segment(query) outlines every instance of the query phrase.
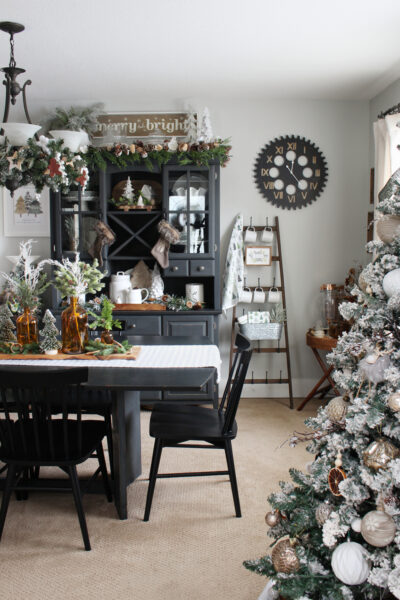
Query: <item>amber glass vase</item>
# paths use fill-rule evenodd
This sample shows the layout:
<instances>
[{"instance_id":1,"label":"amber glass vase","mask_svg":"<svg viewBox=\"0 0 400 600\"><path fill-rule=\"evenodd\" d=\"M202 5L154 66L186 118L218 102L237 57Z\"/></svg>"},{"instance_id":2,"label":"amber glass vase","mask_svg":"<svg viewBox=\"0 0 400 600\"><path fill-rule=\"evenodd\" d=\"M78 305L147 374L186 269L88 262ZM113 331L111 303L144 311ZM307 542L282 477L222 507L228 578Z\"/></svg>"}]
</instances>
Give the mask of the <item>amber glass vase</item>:
<instances>
[{"instance_id":1,"label":"amber glass vase","mask_svg":"<svg viewBox=\"0 0 400 600\"><path fill-rule=\"evenodd\" d=\"M78 354L83 353L85 345L88 341L87 313L78 303L78 297L70 297L70 305L62 312L61 317L62 349L62 353L73 354Z\"/></svg>"},{"instance_id":2,"label":"amber glass vase","mask_svg":"<svg viewBox=\"0 0 400 600\"><path fill-rule=\"evenodd\" d=\"M36 318L28 307L24 307L24 313L17 318L16 322L17 336L17 340L19 344L24 345L24 344L37 343L38 339L38 327Z\"/></svg>"}]
</instances>

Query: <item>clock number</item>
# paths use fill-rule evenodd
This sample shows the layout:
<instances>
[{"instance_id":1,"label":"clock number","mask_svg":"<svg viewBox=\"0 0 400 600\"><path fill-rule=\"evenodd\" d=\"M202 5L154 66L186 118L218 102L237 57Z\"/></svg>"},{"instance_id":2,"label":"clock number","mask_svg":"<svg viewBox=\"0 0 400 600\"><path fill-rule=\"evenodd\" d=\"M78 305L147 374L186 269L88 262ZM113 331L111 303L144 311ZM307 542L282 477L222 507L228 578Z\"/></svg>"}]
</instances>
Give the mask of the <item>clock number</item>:
<instances>
[{"instance_id":1,"label":"clock number","mask_svg":"<svg viewBox=\"0 0 400 600\"><path fill-rule=\"evenodd\" d=\"M287 150L291 150L295 151L297 146L296 142L288 142L287 146Z\"/></svg>"},{"instance_id":2,"label":"clock number","mask_svg":"<svg viewBox=\"0 0 400 600\"><path fill-rule=\"evenodd\" d=\"M315 175L316 177L320 177L320 169L316 169L315 171Z\"/></svg>"},{"instance_id":3,"label":"clock number","mask_svg":"<svg viewBox=\"0 0 400 600\"><path fill-rule=\"evenodd\" d=\"M267 155L266 158L266 162L268 163L272 163L272 160L273 156L271 155Z\"/></svg>"},{"instance_id":4,"label":"clock number","mask_svg":"<svg viewBox=\"0 0 400 600\"><path fill-rule=\"evenodd\" d=\"M283 146L275 146L276 152L277 154L281 154L281 155L283 154L283 150L284 150Z\"/></svg>"},{"instance_id":5,"label":"clock number","mask_svg":"<svg viewBox=\"0 0 400 600\"><path fill-rule=\"evenodd\" d=\"M283 199L283 191L278 191L280 192L274 192L274 195L275 199Z\"/></svg>"},{"instance_id":6,"label":"clock number","mask_svg":"<svg viewBox=\"0 0 400 600\"><path fill-rule=\"evenodd\" d=\"M303 192L302 190L301 194L304 200L308 197L307 196L308 192L307 191Z\"/></svg>"},{"instance_id":7,"label":"clock number","mask_svg":"<svg viewBox=\"0 0 400 600\"><path fill-rule=\"evenodd\" d=\"M296 196L294 195L289 195L288 198L289 203L295 203L296 201Z\"/></svg>"},{"instance_id":8,"label":"clock number","mask_svg":"<svg viewBox=\"0 0 400 600\"><path fill-rule=\"evenodd\" d=\"M318 187L318 182L310 182L310 188L314 190Z\"/></svg>"},{"instance_id":9,"label":"clock number","mask_svg":"<svg viewBox=\"0 0 400 600\"><path fill-rule=\"evenodd\" d=\"M274 189L274 182L268 181L270 182L263 182L264 186L264 187L266 190L271 189L271 190Z\"/></svg>"},{"instance_id":10,"label":"clock number","mask_svg":"<svg viewBox=\"0 0 400 600\"><path fill-rule=\"evenodd\" d=\"M261 169L261 175L262 177L267 176L269 176L269 173L270 169L262 168Z\"/></svg>"},{"instance_id":11,"label":"clock number","mask_svg":"<svg viewBox=\"0 0 400 600\"><path fill-rule=\"evenodd\" d=\"M312 158L312 163L315 164L317 163L317 158L318 157L314 156Z\"/></svg>"}]
</instances>

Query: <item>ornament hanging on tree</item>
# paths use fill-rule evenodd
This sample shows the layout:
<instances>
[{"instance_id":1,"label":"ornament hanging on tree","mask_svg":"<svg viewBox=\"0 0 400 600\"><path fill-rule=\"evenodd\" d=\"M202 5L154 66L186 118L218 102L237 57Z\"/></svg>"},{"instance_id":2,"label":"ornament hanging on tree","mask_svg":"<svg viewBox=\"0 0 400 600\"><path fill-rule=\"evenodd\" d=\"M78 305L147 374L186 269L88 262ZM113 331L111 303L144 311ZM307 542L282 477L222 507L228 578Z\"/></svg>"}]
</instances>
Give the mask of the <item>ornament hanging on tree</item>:
<instances>
[{"instance_id":1,"label":"ornament hanging on tree","mask_svg":"<svg viewBox=\"0 0 400 600\"><path fill-rule=\"evenodd\" d=\"M368 553L363 546L355 542L348 541L337 546L332 555L331 562L332 569L335 575L339 580L348 585L359 585L368 579L370 569L367 560Z\"/></svg>"},{"instance_id":2,"label":"ornament hanging on tree","mask_svg":"<svg viewBox=\"0 0 400 600\"><path fill-rule=\"evenodd\" d=\"M388 401L388 407L394 412L399 412L400 410L400 393L397 392L390 395Z\"/></svg>"},{"instance_id":3,"label":"ornament hanging on tree","mask_svg":"<svg viewBox=\"0 0 400 600\"><path fill-rule=\"evenodd\" d=\"M386 215L379 219L376 224L376 231L380 239L387 244L391 244L396 236L400 235L400 216L396 215Z\"/></svg>"},{"instance_id":4,"label":"ornament hanging on tree","mask_svg":"<svg viewBox=\"0 0 400 600\"><path fill-rule=\"evenodd\" d=\"M276 571L288 574L297 571L300 566L300 562L297 556L295 547L298 543L294 540L290 539L285 539L278 542L273 548L271 556L273 565Z\"/></svg>"},{"instance_id":5,"label":"ornament hanging on tree","mask_svg":"<svg viewBox=\"0 0 400 600\"><path fill-rule=\"evenodd\" d=\"M363 460L365 465L375 470L384 469L386 468L391 460L400 456L400 450L387 439L382 437L379 437L371 443L363 453Z\"/></svg>"},{"instance_id":6,"label":"ornament hanging on tree","mask_svg":"<svg viewBox=\"0 0 400 600\"><path fill-rule=\"evenodd\" d=\"M323 526L326 521L329 517L333 510L333 506L327 501L322 503L316 508L315 512L315 516L317 523L321 526Z\"/></svg>"},{"instance_id":7,"label":"ornament hanging on tree","mask_svg":"<svg viewBox=\"0 0 400 600\"><path fill-rule=\"evenodd\" d=\"M360 360L359 367L360 371L366 376L369 381L375 385L385 380L384 371L390 367L391 362L387 354L380 355L376 352L368 354L364 359Z\"/></svg>"},{"instance_id":8,"label":"ornament hanging on tree","mask_svg":"<svg viewBox=\"0 0 400 600\"><path fill-rule=\"evenodd\" d=\"M265 520L266 524L270 527L274 527L279 523L281 519L280 513L278 510L274 510L269 512L265 515Z\"/></svg>"},{"instance_id":9,"label":"ornament hanging on tree","mask_svg":"<svg viewBox=\"0 0 400 600\"><path fill-rule=\"evenodd\" d=\"M258 598L258 600L276 600L280 597L279 592L276 588L275 585L276 582L274 580L270 580L267 584L262 592Z\"/></svg>"},{"instance_id":10,"label":"ornament hanging on tree","mask_svg":"<svg viewBox=\"0 0 400 600\"><path fill-rule=\"evenodd\" d=\"M344 418L346 414L348 407L348 403L342 396L337 396L330 401L327 406L327 414L329 418L332 422L337 423L341 422Z\"/></svg>"},{"instance_id":11,"label":"ornament hanging on tree","mask_svg":"<svg viewBox=\"0 0 400 600\"><path fill-rule=\"evenodd\" d=\"M355 518L351 523L351 527L355 532L360 533L361 529L361 522L362 522L361 518Z\"/></svg>"},{"instance_id":12,"label":"ornament hanging on tree","mask_svg":"<svg viewBox=\"0 0 400 600\"><path fill-rule=\"evenodd\" d=\"M378 507L379 510L371 511L364 516L361 522L361 534L366 542L376 547L382 547L386 546L392 542L396 533L396 524L392 517L384 511L382 507Z\"/></svg>"},{"instance_id":13,"label":"ornament hanging on tree","mask_svg":"<svg viewBox=\"0 0 400 600\"><path fill-rule=\"evenodd\" d=\"M347 478L347 476L343 469L341 468L342 464L342 456L340 451L335 461L335 467L331 469L328 474L328 482L330 490L333 495L338 497L342 495L339 490L339 485L343 480Z\"/></svg>"},{"instance_id":14,"label":"ornament hanging on tree","mask_svg":"<svg viewBox=\"0 0 400 600\"><path fill-rule=\"evenodd\" d=\"M384 277L382 282L382 286L386 296L390 298L393 295L400 292L400 267L387 273Z\"/></svg>"}]
</instances>

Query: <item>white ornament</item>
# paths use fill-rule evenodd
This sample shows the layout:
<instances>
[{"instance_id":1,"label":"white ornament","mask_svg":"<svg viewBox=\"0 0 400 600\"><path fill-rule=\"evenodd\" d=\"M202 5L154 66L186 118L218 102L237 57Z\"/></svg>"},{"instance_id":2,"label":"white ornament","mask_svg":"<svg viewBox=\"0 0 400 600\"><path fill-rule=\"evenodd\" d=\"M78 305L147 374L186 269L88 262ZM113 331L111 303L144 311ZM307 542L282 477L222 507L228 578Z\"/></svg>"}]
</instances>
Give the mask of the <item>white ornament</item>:
<instances>
[{"instance_id":1,"label":"white ornament","mask_svg":"<svg viewBox=\"0 0 400 600\"><path fill-rule=\"evenodd\" d=\"M376 547L382 547L386 546L392 542L396 533L396 525L392 517L382 510L374 510L366 514L363 518L361 524L361 533L364 539L370 544Z\"/></svg>"},{"instance_id":2,"label":"white ornament","mask_svg":"<svg viewBox=\"0 0 400 600\"><path fill-rule=\"evenodd\" d=\"M375 358L376 354L372 354L361 360L359 364L360 371L375 385L385 380L384 373L387 368L388 369L391 364L389 357L386 355L379 356L378 358Z\"/></svg>"},{"instance_id":3,"label":"white ornament","mask_svg":"<svg viewBox=\"0 0 400 600\"><path fill-rule=\"evenodd\" d=\"M397 392L390 395L387 403L389 408L394 412L399 412L400 410L400 393Z\"/></svg>"},{"instance_id":4,"label":"white ornament","mask_svg":"<svg viewBox=\"0 0 400 600\"><path fill-rule=\"evenodd\" d=\"M361 518L355 518L351 523L351 527L353 530L354 531L358 533L361 531L361 522L362 522Z\"/></svg>"},{"instance_id":5,"label":"white ornament","mask_svg":"<svg viewBox=\"0 0 400 600\"><path fill-rule=\"evenodd\" d=\"M275 582L274 580L270 580L265 587L258 598L258 600L275 600L279 598L279 594L278 590L276 590L275 586Z\"/></svg>"},{"instance_id":6,"label":"white ornament","mask_svg":"<svg viewBox=\"0 0 400 600\"><path fill-rule=\"evenodd\" d=\"M361 545L355 542L348 541L337 546L332 555L331 563L333 572L339 580L348 585L358 585L366 581L369 575L370 568L366 558L368 554L365 548Z\"/></svg>"},{"instance_id":7,"label":"white ornament","mask_svg":"<svg viewBox=\"0 0 400 600\"><path fill-rule=\"evenodd\" d=\"M400 293L400 267L391 271L384 276L382 283L383 289L386 295L390 297L396 293Z\"/></svg>"}]
</instances>

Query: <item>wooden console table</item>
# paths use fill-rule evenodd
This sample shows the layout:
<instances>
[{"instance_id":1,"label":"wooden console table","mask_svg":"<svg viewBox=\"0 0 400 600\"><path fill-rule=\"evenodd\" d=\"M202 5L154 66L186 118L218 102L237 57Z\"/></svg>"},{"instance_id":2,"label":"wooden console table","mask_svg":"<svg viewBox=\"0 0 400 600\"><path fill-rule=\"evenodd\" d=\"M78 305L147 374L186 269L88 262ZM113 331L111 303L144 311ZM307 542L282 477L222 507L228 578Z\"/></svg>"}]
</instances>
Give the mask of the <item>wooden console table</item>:
<instances>
[{"instance_id":1,"label":"wooden console table","mask_svg":"<svg viewBox=\"0 0 400 600\"><path fill-rule=\"evenodd\" d=\"M323 375L309 393L297 409L298 411L302 410L309 400L318 394L320 394L321 399L329 390L333 389L334 392L338 394L337 390L335 388L335 384L330 375L333 369L333 365L328 367L320 355L318 351L330 351L336 347L338 340L329 336L320 337L314 336L309 330L306 335L306 343L311 349L323 372ZM322 387L320 386L327 380L328 384Z\"/></svg>"}]
</instances>

